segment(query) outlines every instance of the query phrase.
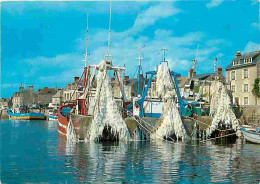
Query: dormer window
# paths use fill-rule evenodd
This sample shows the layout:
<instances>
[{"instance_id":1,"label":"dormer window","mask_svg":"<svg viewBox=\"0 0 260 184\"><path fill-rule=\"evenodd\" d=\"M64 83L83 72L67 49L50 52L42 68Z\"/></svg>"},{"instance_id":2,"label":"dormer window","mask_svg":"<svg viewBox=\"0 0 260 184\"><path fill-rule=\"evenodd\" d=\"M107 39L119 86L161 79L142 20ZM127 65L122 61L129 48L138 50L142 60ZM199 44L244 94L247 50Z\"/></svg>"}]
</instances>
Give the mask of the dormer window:
<instances>
[{"instance_id":1,"label":"dormer window","mask_svg":"<svg viewBox=\"0 0 260 184\"><path fill-rule=\"evenodd\" d=\"M240 64L239 60L235 60L234 62L233 60L233 66L238 65Z\"/></svg>"},{"instance_id":2,"label":"dormer window","mask_svg":"<svg viewBox=\"0 0 260 184\"><path fill-rule=\"evenodd\" d=\"M251 63L252 63L252 57L250 58L245 58L244 60L244 64Z\"/></svg>"}]
</instances>

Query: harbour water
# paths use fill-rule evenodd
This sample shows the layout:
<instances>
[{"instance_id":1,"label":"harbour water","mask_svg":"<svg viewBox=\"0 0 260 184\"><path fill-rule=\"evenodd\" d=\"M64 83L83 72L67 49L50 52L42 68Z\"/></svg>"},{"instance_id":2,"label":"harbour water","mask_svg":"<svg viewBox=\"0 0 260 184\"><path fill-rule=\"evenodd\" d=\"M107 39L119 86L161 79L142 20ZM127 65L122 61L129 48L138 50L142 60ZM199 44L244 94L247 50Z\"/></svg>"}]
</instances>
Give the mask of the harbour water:
<instances>
[{"instance_id":1,"label":"harbour water","mask_svg":"<svg viewBox=\"0 0 260 184\"><path fill-rule=\"evenodd\" d=\"M173 144L159 141L153 142L142 142L100 143L68 143L63 138L58 135L56 122L48 121L26 121L0 120L1 146L1 183L79 183L83 182L90 183L155 183L260 183L260 145L250 143L239 140L235 143L229 144L209 142L203 143L177 143Z\"/></svg>"}]
</instances>

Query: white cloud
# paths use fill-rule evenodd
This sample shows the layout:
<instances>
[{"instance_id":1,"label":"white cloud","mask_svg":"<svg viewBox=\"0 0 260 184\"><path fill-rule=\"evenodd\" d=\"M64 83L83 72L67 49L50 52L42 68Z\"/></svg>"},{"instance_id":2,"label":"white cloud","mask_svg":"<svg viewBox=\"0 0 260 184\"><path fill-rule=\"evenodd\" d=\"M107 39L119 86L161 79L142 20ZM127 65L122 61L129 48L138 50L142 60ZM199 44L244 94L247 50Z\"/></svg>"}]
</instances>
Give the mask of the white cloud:
<instances>
[{"instance_id":1,"label":"white cloud","mask_svg":"<svg viewBox=\"0 0 260 184\"><path fill-rule=\"evenodd\" d=\"M140 13L137 17L133 26L131 30L130 28L130 32L134 32L142 30L154 24L160 19L169 17L174 15L180 12L181 10L173 6L173 3L165 2L164 2L153 6L152 6L147 9L142 13Z\"/></svg>"},{"instance_id":2,"label":"white cloud","mask_svg":"<svg viewBox=\"0 0 260 184\"><path fill-rule=\"evenodd\" d=\"M260 50L260 42L259 44L257 43L256 43L249 41L245 47L244 52L243 50L244 53L249 52L257 51Z\"/></svg>"},{"instance_id":3,"label":"white cloud","mask_svg":"<svg viewBox=\"0 0 260 184\"><path fill-rule=\"evenodd\" d=\"M144 58L142 64L144 71L148 71L150 67L153 68L159 64L162 59L162 53L159 51L163 48L168 48L167 57L170 68L177 72L186 71L192 66L192 60L195 56L194 53L197 47L197 43L201 43L198 52L198 68L205 68L210 65L208 61L215 57L220 53L219 47L224 45L225 41L221 39L207 39L206 35L202 32L192 32L181 35L174 35L171 29L163 29L159 28L153 32L153 36L147 37L141 34L142 30L155 24L160 20L175 15L181 11L173 6L173 3L165 2L153 5L138 15L133 26L127 30L119 32L111 31L111 53L113 57L113 65L123 66L126 63L126 74L132 76L134 73L138 64L137 58L138 56L138 47L146 44L142 54ZM73 77L82 73L84 64L82 61L84 57L82 52L85 52L85 39L83 34L82 38L75 41L75 46L79 48L76 53L71 53L58 55L55 57L39 57L28 59L21 62L29 62L32 70L39 72L36 76L35 80L44 83L44 81L51 81L68 82L74 79ZM100 29L89 35L90 64L98 64L107 52L107 46L108 30ZM46 76L42 70L52 70L53 68L57 71Z\"/></svg>"},{"instance_id":4,"label":"white cloud","mask_svg":"<svg viewBox=\"0 0 260 184\"><path fill-rule=\"evenodd\" d=\"M17 88L22 84L18 83L5 83L1 85L1 88Z\"/></svg>"},{"instance_id":5,"label":"white cloud","mask_svg":"<svg viewBox=\"0 0 260 184\"><path fill-rule=\"evenodd\" d=\"M223 3L223 0L211 0L210 2L206 4L207 9L208 8L211 8L216 7Z\"/></svg>"},{"instance_id":6,"label":"white cloud","mask_svg":"<svg viewBox=\"0 0 260 184\"><path fill-rule=\"evenodd\" d=\"M54 1L52 0L45 0L45 2L37 1L39 2L14 2L16 3L10 2L3 2L2 9L2 11L6 12L11 15L13 16L17 16L22 15L31 11L32 10L44 10L46 14L47 13L60 12L74 11L86 14L109 13L109 7L110 0L105 0L108 2L101 1L97 2L91 1L86 1L82 0L82 2L63 2L59 1L53 2ZM137 12L142 8L147 5L147 2L138 2L140 3L133 2L127 1L129 2L112 2L112 9L113 13L117 13L122 14L122 13L133 14ZM52 2L48 2L48 1L52 1Z\"/></svg>"}]
</instances>

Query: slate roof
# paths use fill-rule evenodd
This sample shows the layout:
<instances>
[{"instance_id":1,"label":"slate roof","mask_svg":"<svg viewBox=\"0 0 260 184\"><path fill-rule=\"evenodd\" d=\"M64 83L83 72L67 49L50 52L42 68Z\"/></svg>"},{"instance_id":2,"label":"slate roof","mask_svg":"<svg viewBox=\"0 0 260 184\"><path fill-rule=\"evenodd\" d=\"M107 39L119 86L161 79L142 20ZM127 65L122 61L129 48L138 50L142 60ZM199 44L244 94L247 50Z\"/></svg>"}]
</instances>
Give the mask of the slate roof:
<instances>
[{"instance_id":1,"label":"slate roof","mask_svg":"<svg viewBox=\"0 0 260 184\"><path fill-rule=\"evenodd\" d=\"M188 80L189 82L189 77L188 76L184 76L182 77L177 77L177 79L179 87L180 88L184 87L187 82Z\"/></svg>"},{"instance_id":2,"label":"slate roof","mask_svg":"<svg viewBox=\"0 0 260 184\"><path fill-rule=\"evenodd\" d=\"M260 50L258 51L257 51L246 53L242 55L241 56L236 58L232 60L228 66L227 65L226 70L234 69L243 67L247 66L251 66L256 64L256 63L260 61ZM252 63L250 63L244 64L244 59L251 58L252 56ZM238 65L233 66L233 61L239 61L240 64Z\"/></svg>"},{"instance_id":3,"label":"slate roof","mask_svg":"<svg viewBox=\"0 0 260 184\"><path fill-rule=\"evenodd\" d=\"M198 74L194 77L200 80L203 80L207 78L213 74L213 75L217 75L214 73L208 73L204 74Z\"/></svg>"},{"instance_id":4,"label":"slate roof","mask_svg":"<svg viewBox=\"0 0 260 184\"><path fill-rule=\"evenodd\" d=\"M54 96L53 94L53 98L61 98L62 96L62 91L60 89Z\"/></svg>"},{"instance_id":5,"label":"slate roof","mask_svg":"<svg viewBox=\"0 0 260 184\"><path fill-rule=\"evenodd\" d=\"M45 87L38 93L41 94L51 94L49 93L54 94L55 94L57 90L55 88L51 88Z\"/></svg>"}]
</instances>

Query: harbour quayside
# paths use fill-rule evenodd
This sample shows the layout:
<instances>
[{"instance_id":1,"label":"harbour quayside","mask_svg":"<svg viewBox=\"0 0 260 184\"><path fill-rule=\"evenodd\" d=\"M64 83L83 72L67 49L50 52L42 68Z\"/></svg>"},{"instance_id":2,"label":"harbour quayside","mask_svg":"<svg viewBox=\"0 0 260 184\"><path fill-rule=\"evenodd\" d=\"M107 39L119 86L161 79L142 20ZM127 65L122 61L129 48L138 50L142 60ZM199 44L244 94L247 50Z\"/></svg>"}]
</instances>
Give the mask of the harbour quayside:
<instances>
[{"instance_id":1,"label":"harbour quayside","mask_svg":"<svg viewBox=\"0 0 260 184\"><path fill-rule=\"evenodd\" d=\"M137 94L132 95L125 92L125 85L126 81L124 67L113 66L113 60L110 54L110 42L111 6L110 9L109 36L107 54L101 62L97 65L87 65L88 61L88 22L87 25L87 45L85 57L85 65L83 73L80 79L75 85L75 90L70 98L76 98L65 105L60 106L57 111L59 119L58 124L58 133L66 137L68 142L85 141L117 141L140 140L148 140L152 139L168 141L206 140L210 139L227 138L234 139L241 134L239 127L239 123L232 108L232 102L225 86L218 76L215 77L211 97L211 102L210 107L206 108L206 104L201 101L201 93L204 84L201 84L200 93L192 100L183 100L180 93L177 77L180 75L175 72L170 70L165 55L166 49L162 49L164 52L164 58L157 67L155 71L149 71L145 73L146 77L142 74L141 58L141 47L139 50L139 57ZM195 57L193 66L190 70L191 74L195 69L197 60ZM191 92L195 81L191 81L190 86ZM208 116L203 116L205 111L208 110ZM113 73L113 77L109 79L111 71Z\"/></svg>"}]
</instances>

